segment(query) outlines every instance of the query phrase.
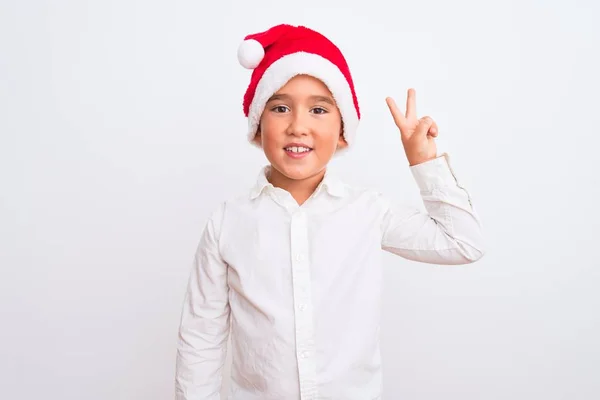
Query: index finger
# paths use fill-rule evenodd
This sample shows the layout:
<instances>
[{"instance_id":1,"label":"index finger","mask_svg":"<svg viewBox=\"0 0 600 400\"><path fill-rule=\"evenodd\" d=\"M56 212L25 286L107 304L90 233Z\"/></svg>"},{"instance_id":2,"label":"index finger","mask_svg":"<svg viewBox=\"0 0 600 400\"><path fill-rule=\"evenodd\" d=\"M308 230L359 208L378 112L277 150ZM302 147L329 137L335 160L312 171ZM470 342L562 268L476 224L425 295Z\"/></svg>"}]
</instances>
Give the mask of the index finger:
<instances>
[{"instance_id":1,"label":"index finger","mask_svg":"<svg viewBox=\"0 0 600 400\"><path fill-rule=\"evenodd\" d=\"M403 114L398 108L395 102L391 97L387 97L386 102L388 106L393 117L395 123L398 128L403 128L405 124L406 120Z\"/></svg>"}]
</instances>

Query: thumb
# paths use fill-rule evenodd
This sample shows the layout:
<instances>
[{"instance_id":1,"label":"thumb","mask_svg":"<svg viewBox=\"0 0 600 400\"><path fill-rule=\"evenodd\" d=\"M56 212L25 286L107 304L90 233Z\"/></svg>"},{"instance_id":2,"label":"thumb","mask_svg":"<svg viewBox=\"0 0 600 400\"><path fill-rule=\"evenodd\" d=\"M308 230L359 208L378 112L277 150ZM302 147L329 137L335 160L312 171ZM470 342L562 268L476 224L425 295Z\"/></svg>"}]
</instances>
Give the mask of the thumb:
<instances>
[{"instance_id":1,"label":"thumb","mask_svg":"<svg viewBox=\"0 0 600 400\"><path fill-rule=\"evenodd\" d=\"M426 116L419 119L418 125L415 130L415 133L420 136L426 136L429 130L432 126L434 123L433 119L430 117Z\"/></svg>"}]
</instances>

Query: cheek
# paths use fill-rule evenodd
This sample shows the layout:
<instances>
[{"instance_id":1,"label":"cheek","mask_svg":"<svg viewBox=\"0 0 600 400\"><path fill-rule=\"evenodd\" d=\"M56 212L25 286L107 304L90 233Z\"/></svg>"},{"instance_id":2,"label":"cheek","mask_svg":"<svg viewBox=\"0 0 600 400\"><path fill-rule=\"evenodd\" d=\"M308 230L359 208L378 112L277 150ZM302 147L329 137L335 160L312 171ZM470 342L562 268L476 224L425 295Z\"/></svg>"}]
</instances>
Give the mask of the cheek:
<instances>
[{"instance_id":1,"label":"cheek","mask_svg":"<svg viewBox=\"0 0 600 400\"><path fill-rule=\"evenodd\" d=\"M327 135L321 136L315 141L317 150L317 154L321 157L326 157L335 152L338 147L338 135L329 134Z\"/></svg>"},{"instance_id":2,"label":"cheek","mask_svg":"<svg viewBox=\"0 0 600 400\"><path fill-rule=\"evenodd\" d=\"M281 133L284 128L284 124L282 118L278 118L266 116L262 118L260 123L261 127L261 131L263 136L269 139L276 137Z\"/></svg>"},{"instance_id":3,"label":"cheek","mask_svg":"<svg viewBox=\"0 0 600 400\"><path fill-rule=\"evenodd\" d=\"M328 130L334 132L335 132L336 136L340 134L342 130L342 122L341 115L337 114L332 117L332 118L328 120L328 125L329 123Z\"/></svg>"},{"instance_id":4,"label":"cheek","mask_svg":"<svg viewBox=\"0 0 600 400\"><path fill-rule=\"evenodd\" d=\"M326 142L331 144L330 148L331 147L335 148L340 140L341 130L342 129L340 120L333 120L329 121L321 126L319 132L320 132L319 136L321 141Z\"/></svg>"},{"instance_id":5,"label":"cheek","mask_svg":"<svg viewBox=\"0 0 600 400\"><path fill-rule=\"evenodd\" d=\"M260 141L261 141L261 145L265 153L272 154L276 152L280 147L281 140L279 135L275 133L277 132L271 128L274 128L268 125L262 127Z\"/></svg>"}]
</instances>

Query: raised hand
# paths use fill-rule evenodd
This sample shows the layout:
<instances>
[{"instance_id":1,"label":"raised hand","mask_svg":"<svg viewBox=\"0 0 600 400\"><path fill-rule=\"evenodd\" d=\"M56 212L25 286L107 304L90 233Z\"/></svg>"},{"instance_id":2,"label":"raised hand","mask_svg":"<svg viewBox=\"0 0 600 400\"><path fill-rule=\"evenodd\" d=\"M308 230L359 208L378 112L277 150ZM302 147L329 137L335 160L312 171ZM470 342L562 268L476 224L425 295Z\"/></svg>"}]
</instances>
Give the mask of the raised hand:
<instances>
[{"instance_id":1,"label":"raised hand","mask_svg":"<svg viewBox=\"0 0 600 400\"><path fill-rule=\"evenodd\" d=\"M387 97L386 101L396 125L400 129L402 143L410 166L416 165L430 160L437 157L437 147L434 138L438 136L438 129L436 124L431 117L427 116L418 119L416 111L416 95L415 90L410 88L407 95L406 113L404 114L399 110L393 98Z\"/></svg>"}]
</instances>

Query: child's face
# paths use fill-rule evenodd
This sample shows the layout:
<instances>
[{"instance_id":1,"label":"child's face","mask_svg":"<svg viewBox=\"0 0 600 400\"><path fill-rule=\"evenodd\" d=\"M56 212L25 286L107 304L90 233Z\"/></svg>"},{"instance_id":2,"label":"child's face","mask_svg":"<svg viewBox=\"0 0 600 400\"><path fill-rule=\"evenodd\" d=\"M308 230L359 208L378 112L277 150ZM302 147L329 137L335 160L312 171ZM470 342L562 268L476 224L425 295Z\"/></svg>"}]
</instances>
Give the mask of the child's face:
<instances>
[{"instance_id":1,"label":"child's face","mask_svg":"<svg viewBox=\"0 0 600 400\"><path fill-rule=\"evenodd\" d=\"M261 145L268 160L275 169L289 179L298 180L306 179L316 175L323 171L337 149L348 146L343 137L341 115L329 90L323 82L313 77L305 75L300 75L293 78L269 99L262 115L258 134L255 139Z\"/></svg>"}]
</instances>

